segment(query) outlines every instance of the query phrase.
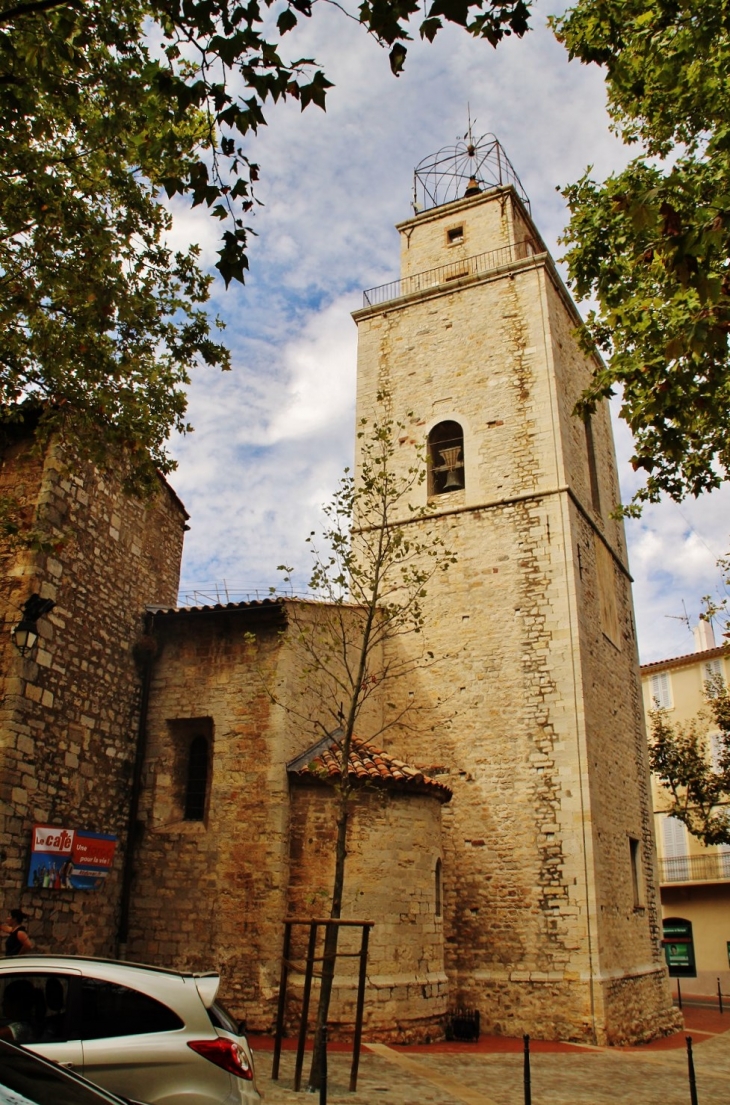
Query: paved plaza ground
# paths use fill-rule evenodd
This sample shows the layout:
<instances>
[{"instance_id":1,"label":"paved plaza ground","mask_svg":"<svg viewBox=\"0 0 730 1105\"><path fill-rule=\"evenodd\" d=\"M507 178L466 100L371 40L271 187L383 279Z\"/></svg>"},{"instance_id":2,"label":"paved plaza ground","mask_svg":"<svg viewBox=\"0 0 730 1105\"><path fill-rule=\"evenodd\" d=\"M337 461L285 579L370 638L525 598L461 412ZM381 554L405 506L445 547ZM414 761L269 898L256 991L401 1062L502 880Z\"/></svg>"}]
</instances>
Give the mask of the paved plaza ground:
<instances>
[{"instance_id":1,"label":"paved plaza ground","mask_svg":"<svg viewBox=\"0 0 730 1105\"><path fill-rule=\"evenodd\" d=\"M730 1010L721 1016L717 1008L684 1005L685 1031L639 1048L597 1048L574 1044L533 1041L531 1045L532 1105L613 1105L619 1101L638 1105L690 1105L685 1036L692 1036L699 1105L727 1105L730 1101ZM477 1044L441 1044L395 1048L376 1044L363 1046L357 1092L348 1093L351 1053L342 1046L332 1046L329 1056L328 1105L524 1105L522 1041L483 1036ZM295 1054L293 1041L286 1041L279 1082L271 1082L272 1040L253 1037L251 1041L256 1053L258 1084L267 1105L284 1105L304 1100L319 1101L318 1096L293 1093ZM307 1075L311 1053L307 1053L304 1070Z\"/></svg>"}]
</instances>

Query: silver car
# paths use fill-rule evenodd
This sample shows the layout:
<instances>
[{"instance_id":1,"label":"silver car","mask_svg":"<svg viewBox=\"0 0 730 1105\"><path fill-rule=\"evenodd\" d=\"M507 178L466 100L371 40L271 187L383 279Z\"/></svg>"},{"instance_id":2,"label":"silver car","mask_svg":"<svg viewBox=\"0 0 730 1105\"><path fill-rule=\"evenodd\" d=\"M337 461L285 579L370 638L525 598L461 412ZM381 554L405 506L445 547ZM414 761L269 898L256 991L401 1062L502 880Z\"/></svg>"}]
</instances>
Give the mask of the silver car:
<instances>
[{"instance_id":1,"label":"silver car","mask_svg":"<svg viewBox=\"0 0 730 1105\"><path fill-rule=\"evenodd\" d=\"M74 957L29 955L0 960L0 1035L80 1073L93 1082L121 1096L154 1105L252 1105L261 1101L255 1082L252 1055L245 1035L216 1000L220 980L217 974L194 975L117 961Z\"/></svg>"}]
</instances>

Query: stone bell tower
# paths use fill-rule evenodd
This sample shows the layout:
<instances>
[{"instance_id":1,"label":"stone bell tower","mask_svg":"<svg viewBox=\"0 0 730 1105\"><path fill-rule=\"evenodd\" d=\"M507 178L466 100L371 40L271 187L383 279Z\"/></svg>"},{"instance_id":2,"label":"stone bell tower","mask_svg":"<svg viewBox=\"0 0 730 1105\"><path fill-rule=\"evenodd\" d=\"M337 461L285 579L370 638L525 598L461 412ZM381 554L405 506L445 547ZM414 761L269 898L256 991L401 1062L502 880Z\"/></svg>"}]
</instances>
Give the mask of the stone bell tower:
<instances>
[{"instance_id":1,"label":"stone bell tower","mask_svg":"<svg viewBox=\"0 0 730 1105\"><path fill-rule=\"evenodd\" d=\"M455 796L445 819L444 928L451 1002L479 1008L483 1031L614 1042L644 1039L674 1028L675 1020L663 962L645 736L627 555L622 524L610 516L620 499L609 414L604 403L587 422L572 413L594 367L575 339L581 321L529 214L529 202L497 139L487 136L430 157L416 169L416 215L398 225L401 245L401 280L365 293L364 306L354 315L359 331L357 418L375 419L379 392L389 394L395 418L409 426L399 439L397 463L407 469L421 447L427 456L428 477L418 494L434 508L430 520L402 523L437 530L459 559L456 566L429 585L425 638L439 662L413 686L394 693L415 693L434 708L426 731L391 731L389 750L444 777Z\"/></svg>"}]
</instances>

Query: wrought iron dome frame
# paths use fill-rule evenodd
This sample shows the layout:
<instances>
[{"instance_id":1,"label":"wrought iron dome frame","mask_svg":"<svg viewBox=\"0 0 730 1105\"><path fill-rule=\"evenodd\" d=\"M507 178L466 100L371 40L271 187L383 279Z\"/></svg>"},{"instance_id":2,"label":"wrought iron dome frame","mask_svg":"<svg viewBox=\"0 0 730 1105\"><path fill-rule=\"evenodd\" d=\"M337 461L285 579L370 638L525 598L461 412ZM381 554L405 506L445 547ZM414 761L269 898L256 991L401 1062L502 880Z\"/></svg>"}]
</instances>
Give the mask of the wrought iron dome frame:
<instances>
[{"instance_id":1,"label":"wrought iron dome frame","mask_svg":"<svg viewBox=\"0 0 730 1105\"><path fill-rule=\"evenodd\" d=\"M418 214L475 193L497 187L512 185L529 212L530 201L516 172L495 134L487 133L473 141L470 131L454 145L444 146L436 153L425 157L414 169L413 213Z\"/></svg>"}]
</instances>

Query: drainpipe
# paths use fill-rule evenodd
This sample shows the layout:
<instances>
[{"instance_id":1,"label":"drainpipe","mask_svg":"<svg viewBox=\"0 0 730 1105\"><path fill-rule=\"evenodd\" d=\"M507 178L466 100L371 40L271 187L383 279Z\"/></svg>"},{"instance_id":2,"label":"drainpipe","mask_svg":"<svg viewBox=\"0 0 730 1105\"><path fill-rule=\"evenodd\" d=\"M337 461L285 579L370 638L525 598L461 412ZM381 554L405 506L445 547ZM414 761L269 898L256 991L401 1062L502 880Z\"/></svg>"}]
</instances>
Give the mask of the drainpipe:
<instances>
[{"instance_id":1,"label":"drainpipe","mask_svg":"<svg viewBox=\"0 0 730 1105\"><path fill-rule=\"evenodd\" d=\"M135 847L138 842L141 825L138 818L143 769L147 745L147 723L151 682L156 650L152 636L154 624L154 613L148 611L145 616L143 638L136 650L136 658L142 670L142 683L137 738L126 836L120 902L119 923L117 935L117 953L119 959L125 959L128 938L132 883L135 871L134 867Z\"/></svg>"}]
</instances>

